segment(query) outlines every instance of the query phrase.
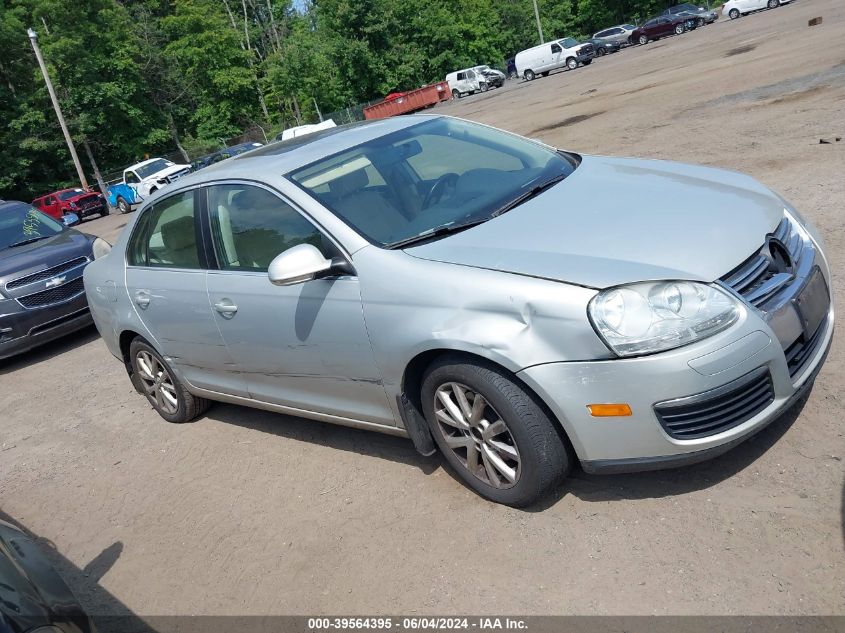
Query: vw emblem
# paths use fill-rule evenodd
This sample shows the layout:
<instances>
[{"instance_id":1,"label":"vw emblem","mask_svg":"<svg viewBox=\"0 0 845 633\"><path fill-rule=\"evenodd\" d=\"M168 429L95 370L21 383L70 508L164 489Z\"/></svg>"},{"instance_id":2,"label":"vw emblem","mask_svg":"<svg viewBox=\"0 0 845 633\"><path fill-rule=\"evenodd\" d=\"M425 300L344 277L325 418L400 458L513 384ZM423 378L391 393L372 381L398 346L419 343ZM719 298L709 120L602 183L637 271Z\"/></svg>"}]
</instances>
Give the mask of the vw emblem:
<instances>
[{"instance_id":1,"label":"vw emblem","mask_svg":"<svg viewBox=\"0 0 845 633\"><path fill-rule=\"evenodd\" d=\"M794 263L790 252L786 245L780 240L774 237L769 237L767 241L767 247L768 253L764 253L769 260L769 269L775 272L793 274Z\"/></svg>"}]
</instances>

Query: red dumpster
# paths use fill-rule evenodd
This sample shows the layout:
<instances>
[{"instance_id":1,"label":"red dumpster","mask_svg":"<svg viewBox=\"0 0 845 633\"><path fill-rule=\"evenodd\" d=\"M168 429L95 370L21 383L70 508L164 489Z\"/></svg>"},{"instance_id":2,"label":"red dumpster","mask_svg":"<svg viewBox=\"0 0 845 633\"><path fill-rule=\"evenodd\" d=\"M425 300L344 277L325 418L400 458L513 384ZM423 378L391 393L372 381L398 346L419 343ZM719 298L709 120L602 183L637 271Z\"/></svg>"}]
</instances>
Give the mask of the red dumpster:
<instances>
[{"instance_id":1,"label":"red dumpster","mask_svg":"<svg viewBox=\"0 0 845 633\"><path fill-rule=\"evenodd\" d=\"M451 99L451 94L446 81L429 85L394 97L394 93L390 95L392 98L364 108L363 112L366 119L377 119L414 112L433 106L440 102Z\"/></svg>"}]
</instances>

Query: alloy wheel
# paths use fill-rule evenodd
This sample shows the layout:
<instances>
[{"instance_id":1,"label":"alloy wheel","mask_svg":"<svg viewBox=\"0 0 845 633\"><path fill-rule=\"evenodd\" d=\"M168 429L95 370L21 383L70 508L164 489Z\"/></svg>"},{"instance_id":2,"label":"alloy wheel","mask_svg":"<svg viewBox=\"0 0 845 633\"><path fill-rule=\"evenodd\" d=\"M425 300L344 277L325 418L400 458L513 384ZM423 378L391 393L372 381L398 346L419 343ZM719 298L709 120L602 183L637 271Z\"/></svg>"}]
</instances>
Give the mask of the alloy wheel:
<instances>
[{"instance_id":1,"label":"alloy wheel","mask_svg":"<svg viewBox=\"0 0 845 633\"><path fill-rule=\"evenodd\" d=\"M143 383L145 394L155 401L156 406L166 413L172 415L178 411L178 400L174 383L166 367L152 354L146 351L139 351L135 358L139 377Z\"/></svg>"},{"instance_id":2,"label":"alloy wheel","mask_svg":"<svg viewBox=\"0 0 845 633\"><path fill-rule=\"evenodd\" d=\"M471 388L456 382L442 384L436 391L434 399L434 410L439 429L446 445L455 455L463 466L481 481L495 488L504 489L513 487L519 480L521 472L521 458L513 436L502 418L485 398Z\"/></svg>"}]
</instances>

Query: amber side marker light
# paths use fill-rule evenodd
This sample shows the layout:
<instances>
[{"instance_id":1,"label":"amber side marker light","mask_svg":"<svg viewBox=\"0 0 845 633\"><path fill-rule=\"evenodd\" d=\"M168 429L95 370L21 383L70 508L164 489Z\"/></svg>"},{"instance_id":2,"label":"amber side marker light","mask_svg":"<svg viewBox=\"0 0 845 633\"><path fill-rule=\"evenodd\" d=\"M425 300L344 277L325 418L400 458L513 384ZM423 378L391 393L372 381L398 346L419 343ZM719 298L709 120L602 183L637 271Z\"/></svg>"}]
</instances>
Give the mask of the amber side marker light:
<instances>
[{"instance_id":1,"label":"amber side marker light","mask_svg":"<svg viewBox=\"0 0 845 633\"><path fill-rule=\"evenodd\" d=\"M623 403L621 404L588 404L587 407L590 413L594 417L623 417L632 415L632 411L630 405Z\"/></svg>"}]
</instances>

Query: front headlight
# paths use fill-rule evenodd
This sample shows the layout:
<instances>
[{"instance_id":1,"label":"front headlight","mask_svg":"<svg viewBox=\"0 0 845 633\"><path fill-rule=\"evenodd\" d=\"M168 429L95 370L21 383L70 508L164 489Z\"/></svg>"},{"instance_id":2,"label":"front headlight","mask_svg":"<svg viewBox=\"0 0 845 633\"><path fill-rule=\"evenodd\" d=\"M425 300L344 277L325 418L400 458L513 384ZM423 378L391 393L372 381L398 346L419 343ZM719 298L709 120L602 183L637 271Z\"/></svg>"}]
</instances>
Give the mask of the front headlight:
<instances>
[{"instance_id":1,"label":"front headlight","mask_svg":"<svg viewBox=\"0 0 845 633\"><path fill-rule=\"evenodd\" d=\"M105 256L109 254L112 247L110 243L105 240L101 238L97 237L94 241L92 245L92 249L95 260Z\"/></svg>"},{"instance_id":2,"label":"front headlight","mask_svg":"<svg viewBox=\"0 0 845 633\"><path fill-rule=\"evenodd\" d=\"M635 356L663 351L685 345L712 335L734 324L740 316L740 303L729 294L714 286L690 281L669 281L665 282L642 282L605 290L596 295L589 303L588 312L593 326L611 350L620 356Z\"/></svg>"}]
</instances>

